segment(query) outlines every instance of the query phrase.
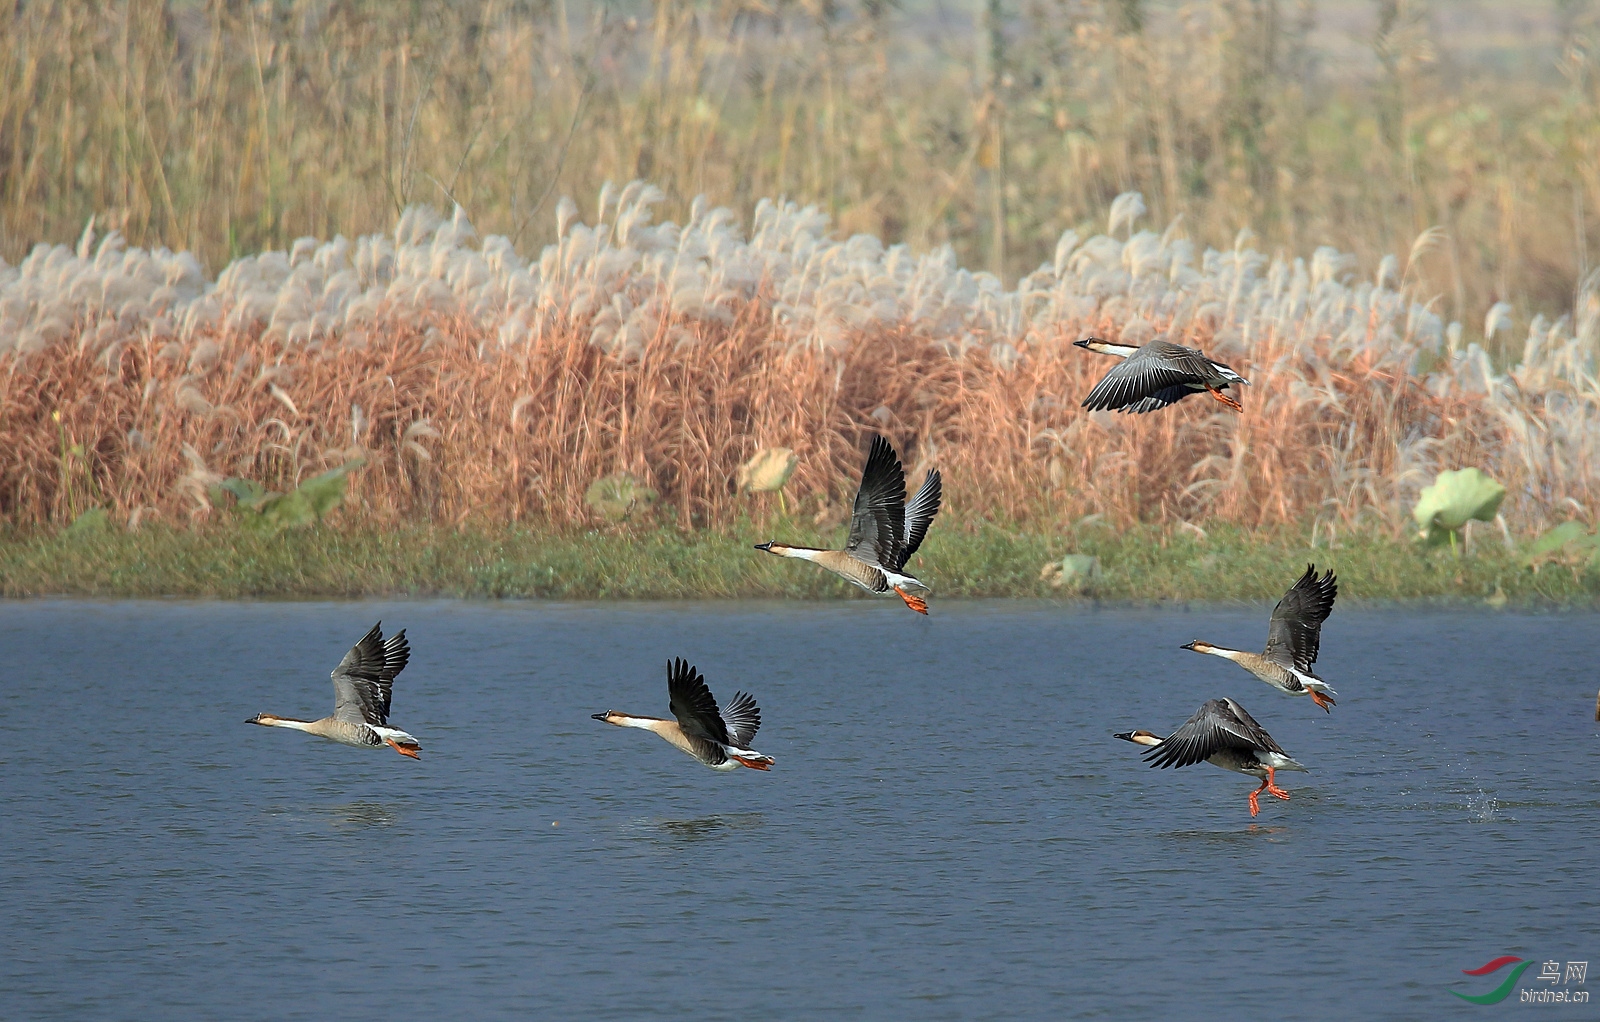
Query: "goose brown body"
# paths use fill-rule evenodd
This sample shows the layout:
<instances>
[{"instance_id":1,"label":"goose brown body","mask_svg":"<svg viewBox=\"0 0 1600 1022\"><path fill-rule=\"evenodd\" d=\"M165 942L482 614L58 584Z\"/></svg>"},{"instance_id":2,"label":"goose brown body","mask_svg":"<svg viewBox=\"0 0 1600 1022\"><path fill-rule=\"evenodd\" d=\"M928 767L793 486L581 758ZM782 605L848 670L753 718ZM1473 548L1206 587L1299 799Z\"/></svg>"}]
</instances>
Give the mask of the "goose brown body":
<instances>
[{"instance_id":1,"label":"goose brown body","mask_svg":"<svg viewBox=\"0 0 1600 1022\"><path fill-rule=\"evenodd\" d=\"M1123 361L1104 376L1084 400L1083 407L1091 411L1110 410L1133 413L1144 413L1164 408L1194 393L1210 393L1212 397L1236 411L1244 410L1239 402L1223 393L1224 388L1250 385L1248 381L1225 364L1207 356L1203 352L1157 337L1141 347L1110 342L1091 337L1074 342L1075 346L1099 353L1121 357Z\"/></svg>"},{"instance_id":2,"label":"goose brown body","mask_svg":"<svg viewBox=\"0 0 1600 1022\"><path fill-rule=\"evenodd\" d=\"M595 719L617 726L651 731L676 748L716 771L730 771L743 767L768 771L774 759L748 748L761 724L760 710L753 697L738 691L725 709L720 708L700 672L679 657L667 664L670 709L675 719L636 716L612 711L590 715Z\"/></svg>"},{"instance_id":3,"label":"goose brown body","mask_svg":"<svg viewBox=\"0 0 1600 1022\"><path fill-rule=\"evenodd\" d=\"M853 505L850 530L844 549L835 550L793 546L772 540L754 547L777 556L810 561L873 594L897 593L910 609L926 615L928 603L918 594L930 591L930 587L904 570L909 559L920 546L941 503L942 483L938 470L930 471L914 496L907 503L903 467L887 439L875 435Z\"/></svg>"},{"instance_id":4,"label":"goose brown body","mask_svg":"<svg viewBox=\"0 0 1600 1022\"><path fill-rule=\"evenodd\" d=\"M1337 695L1313 670L1320 648L1320 627L1330 614L1337 595L1337 580L1331 569L1319 577L1314 564L1309 566L1274 608L1269 625L1269 634L1265 652L1258 653L1221 647L1201 640L1194 640L1180 648L1231 660L1274 688L1291 695L1309 695L1315 704L1326 711L1336 704L1332 696Z\"/></svg>"},{"instance_id":5,"label":"goose brown body","mask_svg":"<svg viewBox=\"0 0 1600 1022\"><path fill-rule=\"evenodd\" d=\"M336 700L335 712L328 717L307 721L261 713L245 721L256 725L293 729L352 747L377 748L387 745L409 758L419 758L420 745L412 735L389 725L393 681L409 662L409 646L403 629L387 640L383 637L380 621L348 652L331 674Z\"/></svg>"},{"instance_id":6,"label":"goose brown body","mask_svg":"<svg viewBox=\"0 0 1600 1022\"><path fill-rule=\"evenodd\" d=\"M1180 768L1204 761L1223 769L1261 778L1263 784L1248 795L1252 818L1259 813L1258 795L1263 791L1286 801L1291 795L1275 785L1275 771L1282 770L1308 772L1304 766L1289 756L1264 728L1238 703L1230 698L1209 700L1180 727L1164 739L1148 731L1138 730L1116 734L1112 737L1148 747L1145 758L1151 767Z\"/></svg>"}]
</instances>

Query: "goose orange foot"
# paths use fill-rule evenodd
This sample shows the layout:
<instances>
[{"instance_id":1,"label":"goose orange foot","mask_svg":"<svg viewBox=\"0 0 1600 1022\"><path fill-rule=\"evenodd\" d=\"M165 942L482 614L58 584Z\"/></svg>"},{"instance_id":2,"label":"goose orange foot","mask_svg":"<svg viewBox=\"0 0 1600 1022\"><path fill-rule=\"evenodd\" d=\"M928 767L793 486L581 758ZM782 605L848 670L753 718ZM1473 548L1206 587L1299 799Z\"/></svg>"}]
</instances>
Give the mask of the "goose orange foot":
<instances>
[{"instance_id":1,"label":"goose orange foot","mask_svg":"<svg viewBox=\"0 0 1600 1022\"><path fill-rule=\"evenodd\" d=\"M419 747L413 746L402 746L392 739L384 738L385 742L401 755L420 760Z\"/></svg>"},{"instance_id":2,"label":"goose orange foot","mask_svg":"<svg viewBox=\"0 0 1600 1022\"><path fill-rule=\"evenodd\" d=\"M1275 772L1274 768L1268 767L1268 777L1263 784L1263 788L1270 794L1282 800L1289 800L1291 797L1288 792L1276 786L1275 781Z\"/></svg>"},{"instance_id":3,"label":"goose orange foot","mask_svg":"<svg viewBox=\"0 0 1600 1022\"><path fill-rule=\"evenodd\" d=\"M1314 690L1307 689L1314 703L1326 712L1331 712L1330 707L1336 704L1334 700L1325 695Z\"/></svg>"},{"instance_id":4,"label":"goose orange foot","mask_svg":"<svg viewBox=\"0 0 1600 1022\"><path fill-rule=\"evenodd\" d=\"M1286 800L1290 799L1290 794L1275 785L1275 768L1267 767L1267 776L1262 782L1261 786L1249 794L1249 802L1252 817L1258 816L1260 810L1259 803L1259 794L1264 791L1278 798Z\"/></svg>"},{"instance_id":5,"label":"goose orange foot","mask_svg":"<svg viewBox=\"0 0 1600 1022\"><path fill-rule=\"evenodd\" d=\"M894 590L903 600L910 609L924 615L928 615L928 605L923 598L908 593L899 586L894 586Z\"/></svg>"},{"instance_id":6,"label":"goose orange foot","mask_svg":"<svg viewBox=\"0 0 1600 1022\"><path fill-rule=\"evenodd\" d=\"M1215 399L1236 411L1243 413L1242 404L1208 384L1205 388Z\"/></svg>"}]
</instances>

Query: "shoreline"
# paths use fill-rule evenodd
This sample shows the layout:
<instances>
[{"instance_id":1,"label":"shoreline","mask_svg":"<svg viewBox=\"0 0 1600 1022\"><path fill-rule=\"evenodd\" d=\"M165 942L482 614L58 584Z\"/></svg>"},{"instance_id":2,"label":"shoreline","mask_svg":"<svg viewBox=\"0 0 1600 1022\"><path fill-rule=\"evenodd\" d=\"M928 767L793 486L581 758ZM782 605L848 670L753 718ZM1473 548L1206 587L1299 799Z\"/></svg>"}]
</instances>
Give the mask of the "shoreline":
<instances>
[{"instance_id":1,"label":"shoreline","mask_svg":"<svg viewBox=\"0 0 1600 1022\"><path fill-rule=\"evenodd\" d=\"M131 533L113 526L20 535L0 532L0 598L60 597L254 599L413 598L595 600L871 599L821 570L761 555L752 545L775 534L807 546L837 544L839 529L820 533L807 522L789 520L691 532L645 525L579 531L511 525L497 528L408 525L395 528L342 524L271 535L216 521L192 529L156 524ZM1534 573L1522 552L1483 536L1459 559L1445 550L1423 550L1383 532L1343 533L1335 546L1309 546L1310 530L1291 527L1250 530L1215 524L1202 531L1147 525L1124 531L1096 527L1056 533L1004 528L985 522L956 522L934 532L911 566L940 599L1023 599L1135 606L1274 602L1308 562L1336 570L1342 599L1375 603L1394 601L1551 608L1600 606L1600 573L1550 563ZM1097 558L1091 575L1069 579L1045 568L1068 555Z\"/></svg>"}]
</instances>

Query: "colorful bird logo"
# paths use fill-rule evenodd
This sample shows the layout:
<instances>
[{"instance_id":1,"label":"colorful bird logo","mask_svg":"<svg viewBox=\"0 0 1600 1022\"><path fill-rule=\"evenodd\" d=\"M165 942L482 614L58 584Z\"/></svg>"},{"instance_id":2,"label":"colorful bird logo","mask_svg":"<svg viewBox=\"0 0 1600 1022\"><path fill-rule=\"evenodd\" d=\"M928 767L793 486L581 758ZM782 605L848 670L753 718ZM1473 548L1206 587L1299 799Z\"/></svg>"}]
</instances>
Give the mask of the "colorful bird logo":
<instances>
[{"instance_id":1,"label":"colorful bird logo","mask_svg":"<svg viewBox=\"0 0 1600 1022\"><path fill-rule=\"evenodd\" d=\"M1480 995L1467 995L1451 989L1449 992L1461 999L1475 1004L1484 1005L1496 1004L1506 999L1523 973L1532 963L1515 956L1506 955L1496 958L1476 969L1462 970L1464 974L1471 976L1489 975L1513 963L1518 963L1501 985L1489 993Z\"/></svg>"}]
</instances>

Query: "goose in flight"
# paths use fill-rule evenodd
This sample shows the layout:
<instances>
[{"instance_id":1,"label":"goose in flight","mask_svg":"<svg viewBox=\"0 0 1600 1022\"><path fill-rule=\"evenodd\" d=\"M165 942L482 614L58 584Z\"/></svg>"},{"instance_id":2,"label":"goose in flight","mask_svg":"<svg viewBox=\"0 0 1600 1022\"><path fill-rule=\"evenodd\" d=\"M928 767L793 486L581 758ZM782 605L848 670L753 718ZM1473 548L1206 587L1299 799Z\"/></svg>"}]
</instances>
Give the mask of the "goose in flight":
<instances>
[{"instance_id":1,"label":"goose in flight","mask_svg":"<svg viewBox=\"0 0 1600 1022\"><path fill-rule=\"evenodd\" d=\"M388 745L401 755L420 760L420 745L412 735L388 725L393 682L409 661L409 647L403 629L385 641L380 621L348 652L331 674L336 700L333 715L314 721L304 721L260 712L245 723L295 729L350 746L376 748Z\"/></svg>"},{"instance_id":2,"label":"goose in flight","mask_svg":"<svg viewBox=\"0 0 1600 1022\"><path fill-rule=\"evenodd\" d=\"M725 710L720 710L701 673L679 657L667 664L670 711L676 720L634 716L612 711L592 715L593 719L621 727L638 728L654 732L670 744L714 770L730 771L743 767L767 771L775 760L748 747L760 726L760 711L753 697L737 691Z\"/></svg>"},{"instance_id":3,"label":"goose in flight","mask_svg":"<svg viewBox=\"0 0 1600 1022\"><path fill-rule=\"evenodd\" d=\"M1207 392L1220 402L1237 411L1243 411L1241 403L1221 391L1230 385L1250 385L1248 381L1226 365L1208 357L1201 351L1173 343L1159 337L1140 347L1090 337L1074 342L1075 346L1099 353L1119 356L1124 360L1104 376L1082 403L1090 411L1111 409L1130 413L1145 413L1166 407L1194 393Z\"/></svg>"},{"instance_id":4,"label":"goose in flight","mask_svg":"<svg viewBox=\"0 0 1600 1022\"><path fill-rule=\"evenodd\" d=\"M941 476L937 470L930 471L909 504L906 500L904 470L888 440L875 434L854 502L850 530L843 550L796 547L773 540L754 547L778 556L811 561L873 594L882 595L892 591L899 595L909 608L926 616L927 601L919 594L931 591L927 585L905 571L905 565L922 543L941 502Z\"/></svg>"},{"instance_id":5,"label":"goose in flight","mask_svg":"<svg viewBox=\"0 0 1600 1022\"><path fill-rule=\"evenodd\" d=\"M1321 626L1331 612L1337 593L1337 581L1331 569L1318 578L1315 566L1310 564L1306 571L1279 601L1270 617L1268 642L1262 654L1219 647L1198 639L1180 648L1231 660L1274 688L1291 695L1309 695L1315 704L1327 711L1336 703L1332 698L1336 693L1311 670L1319 652Z\"/></svg>"},{"instance_id":6,"label":"goose in flight","mask_svg":"<svg viewBox=\"0 0 1600 1022\"><path fill-rule=\"evenodd\" d=\"M1151 747L1145 756L1151 767L1180 768L1203 761L1224 769L1261 778L1261 786L1248 794L1251 817L1259 814L1258 796L1262 791L1288 801L1290 794L1275 785L1275 771L1280 770L1309 772L1306 767L1290 757L1242 706L1230 698L1208 700L1191 718L1165 739L1143 730L1115 734L1116 738Z\"/></svg>"}]
</instances>

